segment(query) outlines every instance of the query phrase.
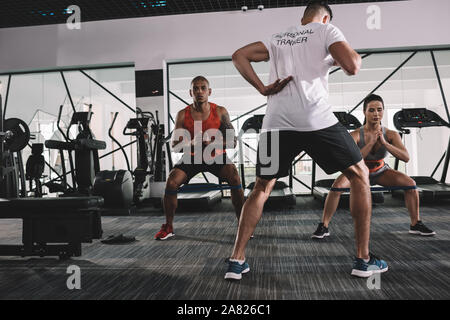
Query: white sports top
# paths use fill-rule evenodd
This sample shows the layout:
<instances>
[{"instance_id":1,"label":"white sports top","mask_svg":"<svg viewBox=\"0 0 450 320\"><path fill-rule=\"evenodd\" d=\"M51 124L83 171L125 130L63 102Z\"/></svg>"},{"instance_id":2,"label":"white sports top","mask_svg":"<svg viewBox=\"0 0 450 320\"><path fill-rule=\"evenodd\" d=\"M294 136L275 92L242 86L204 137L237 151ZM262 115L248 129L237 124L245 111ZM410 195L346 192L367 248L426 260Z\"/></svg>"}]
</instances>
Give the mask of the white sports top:
<instances>
[{"instance_id":1,"label":"white sports top","mask_svg":"<svg viewBox=\"0 0 450 320\"><path fill-rule=\"evenodd\" d=\"M291 27L287 30L273 35L268 40L263 42L269 52L270 60L270 71L269 82L272 83L278 79L283 79L289 76L293 76L293 80L278 94L269 96L266 114L263 123L263 130L280 130L313 131L329 127L338 122L331 109L328 99L328 75L334 61L329 52L328 47L335 42L346 41L344 36L338 28L331 24L324 24L315 22Z\"/></svg>"}]
</instances>

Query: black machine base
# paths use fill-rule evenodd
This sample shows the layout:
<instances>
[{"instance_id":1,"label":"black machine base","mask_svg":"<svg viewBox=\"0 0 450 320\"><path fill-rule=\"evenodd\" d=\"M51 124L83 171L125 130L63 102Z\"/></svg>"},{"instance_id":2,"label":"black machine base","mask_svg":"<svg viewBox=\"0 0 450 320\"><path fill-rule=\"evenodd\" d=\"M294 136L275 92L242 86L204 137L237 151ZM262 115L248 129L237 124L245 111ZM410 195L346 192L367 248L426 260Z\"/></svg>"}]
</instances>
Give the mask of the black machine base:
<instances>
[{"instance_id":1,"label":"black machine base","mask_svg":"<svg viewBox=\"0 0 450 320\"><path fill-rule=\"evenodd\" d=\"M71 257L77 257L81 256L81 243L76 243L72 244L64 244L60 245L56 244L43 244L23 245L0 245L0 256L18 256L23 257L36 256L40 257L51 256L58 256L61 260L68 259Z\"/></svg>"},{"instance_id":2,"label":"black machine base","mask_svg":"<svg viewBox=\"0 0 450 320\"><path fill-rule=\"evenodd\" d=\"M450 185L445 183L441 183L434 179L430 177L426 176L410 176L416 182L417 188L419 195L420 202L427 203L431 203L437 201L450 199ZM396 198L404 198L404 192L400 190L392 191L392 196Z\"/></svg>"},{"instance_id":3,"label":"black machine base","mask_svg":"<svg viewBox=\"0 0 450 320\"><path fill-rule=\"evenodd\" d=\"M178 207L182 210L209 210L213 208L217 203L221 202L222 198L222 193L218 190L209 190L211 191L202 192L188 193L178 194Z\"/></svg>"},{"instance_id":4,"label":"black machine base","mask_svg":"<svg viewBox=\"0 0 450 320\"><path fill-rule=\"evenodd\" d=\"M291 208L295 207L296 203L296 196L288 185L282 181L276 181L275 185L271 193L264 206L264 208L270 208L270 209L282 207L286 207ZM244 196L246 200L255 186L255 182L251 182L244 190Z\"/></svg>"},{"instance_id":5,"label":"black machine base","mask_svg":"<svg viewBox=\"0 0 450 320\"><path fill-rule=\"evenodd\" d=\"M336 179L326 179L322 180L318 180L313 190L313 197L318 200L324 203L333 184ZM341 195L338 206L338 208L349 208L350 202L350 192L343 192ZM384 203L384 193L381 191L372 191L371 194L373 204L379 204Z\"/></svg>"},{"instance_id":6,"label":"black machine base","mask_svg":"<svg viewBox=\"0 0 450 320\"><path fill-rule=\"evenodd\" d=\"M83 198L76 198L16 199L0 201L0 219L23 219L22 245L0 245L0 256L19 256L23 257L30 256L57 256L63 259L81 256L81 243L90 243L95 239L100 239L102 235L100 208L104 199L96 197L87 197Z\"/></svg>"},{"instance_id":7,"label":"black machine base","mask_svg":"<svg viewBox=\"0 0 450 320\"><path fill-rule=\"evenodd\" d=\"M101 216L129 216L135 214L137 210L136 205L135 207L134 205L127 208L107 208L105 207L101 208L100 213L101 211Z\"/></svg>"}]
</instances>

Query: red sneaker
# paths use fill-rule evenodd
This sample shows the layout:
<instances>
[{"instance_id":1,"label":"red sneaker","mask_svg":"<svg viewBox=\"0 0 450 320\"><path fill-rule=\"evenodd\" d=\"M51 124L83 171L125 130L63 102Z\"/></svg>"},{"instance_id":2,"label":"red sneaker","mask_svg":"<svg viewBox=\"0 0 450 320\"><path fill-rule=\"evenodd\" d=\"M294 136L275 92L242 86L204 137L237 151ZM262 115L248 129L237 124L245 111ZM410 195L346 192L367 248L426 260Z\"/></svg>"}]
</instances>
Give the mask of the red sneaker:
<instances>
[{"instance_id":1,"label":"red sneaker","mask_svg":"<svg viewBox=\"0 0 450 320\"><path fill-rule=\"evenodd\" d=\"M163 224L160 230L155 236L155 240L166 240L176 235L173 232L173 226L171 225Z\"/></svg>"}]
</instances>

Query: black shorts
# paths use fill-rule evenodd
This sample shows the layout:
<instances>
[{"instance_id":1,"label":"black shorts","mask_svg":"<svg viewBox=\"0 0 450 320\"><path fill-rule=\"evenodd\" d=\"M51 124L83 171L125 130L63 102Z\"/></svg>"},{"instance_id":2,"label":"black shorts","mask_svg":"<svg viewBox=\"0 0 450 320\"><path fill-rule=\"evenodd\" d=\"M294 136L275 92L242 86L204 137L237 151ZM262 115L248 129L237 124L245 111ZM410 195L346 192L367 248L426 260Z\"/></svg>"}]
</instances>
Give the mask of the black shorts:
<instances>
[{"instance_id":1,"label":"black shorts","mask_svg":"<svg viewBox=\"0 0 450 320\"><path fill-rule=\"evenodd\" d=\"M293 161L297 155L304 151L328 174L344 170L362 160L360 150L349 133L342 124L338 123L330 127L320 130L307 132L291 131L279 131L265 132L261 133L259 140L256 173L258 177L268 180L288 176ZM274 140L273 145L273 150L271 150L271 141L276 138L278 134L278 141Z\"/></svg>"},{"instance_id":2,"label":"black shorts","mask_svg":"<svg viewBox=\"0 0 450 320\"><path fill-rule=\"evenodd\" d=\"M195 176L199 173L204 172L208 172L218 177L220 176L220 172L225 165L234 163L228 158L226 154L216 157L214 163L208 164L204 162L197 164L195 164L192 156L183 156L180 160L173 168L179 169L186 173L187 177L186 184Z\"/></svg>"}]
</instances>

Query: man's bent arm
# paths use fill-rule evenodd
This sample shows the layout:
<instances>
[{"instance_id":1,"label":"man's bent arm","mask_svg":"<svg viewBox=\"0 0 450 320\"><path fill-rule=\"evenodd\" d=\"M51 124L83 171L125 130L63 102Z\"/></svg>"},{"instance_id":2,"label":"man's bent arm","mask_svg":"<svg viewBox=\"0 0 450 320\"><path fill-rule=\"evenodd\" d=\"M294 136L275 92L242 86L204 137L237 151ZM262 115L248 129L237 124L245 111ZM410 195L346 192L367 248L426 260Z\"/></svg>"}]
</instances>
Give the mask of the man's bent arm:
<instances>
[{"instance_id":1,"label":"man's bent arm","mask_svg":"<svg viewBox=\"0 0 450 320\"><path fill-rule=\"evenodd\" d=\"M234 64L243 77L263 95L266 96L273 95L279 92L292 80L292 75L282 80L278 79L273 83L265 86L259 78L251 65L251 62L269 61L270 56L268 50L262 42L255 42L240 49L235 52L232 57Z\"/></svg>"},{"instance_id":2,"label":"man's bent arm","mask_svg":"<svg viewBox=\"0 0 450 320\"><path fill-rule=\"evenodd\" d=\"M264 89L264 85L257 75L252 66L251 67L251 62L269 61L269 53L265 45L261 42L256 42L245 46L239 49L232 55L232 59L235 66L242 76L254 87L261 93L262 93Z\"/></svg>"},{"instance_id":3,"label":"man's bent arm","mask_svg":"<svg viewBox=\"0 0 450 320\"><path fill-rule=\"evenodd\" d=\"M221 113L220 117L221 119L221 123L220 130L222 134L224 141L224 146L228 146L228 143L226 139L227 137L227 132L228 130L232 130L233 134L233 138L234 140L232 149L233 148L235 148L237 144L237 138L235 132L235 130L231 122L230 117L227 111L223 106L221 109L220 107ZM231 143L230 142L230 146L231 148Z\"/></svg>"},{"instance_id":4,"label":"man's bent arm","mask_svg":"<svg viewBox=\"0 0 450 320\"><path fill-rule=\"evenodd\" d=\"M192 141L184 141L182 136L173 135L172 142L172 148L176 148L174 147L177 146L179 147L176 149L181 149L185 147L186 146L191 145ZM184 111L182 110L177 113L175 123L174 133L176 129L184 129ZM180 143L183 142L181 146ZM178 138L177 140L175 139Z\"/></svg>"},{"instance_id":5,"label":"man's bent arm","mask_svg":"<svg viewBox=\"0 0 450 320\"><path fill-rule=\"evenodd\" d=\"M359 70L361 66L362 60L359 54L354 50L350 46L347 42L343 41L333 43L329 48L329 51L335 61L343 70L347 75L356 75Z\"/></svg>"}]
</instances>

